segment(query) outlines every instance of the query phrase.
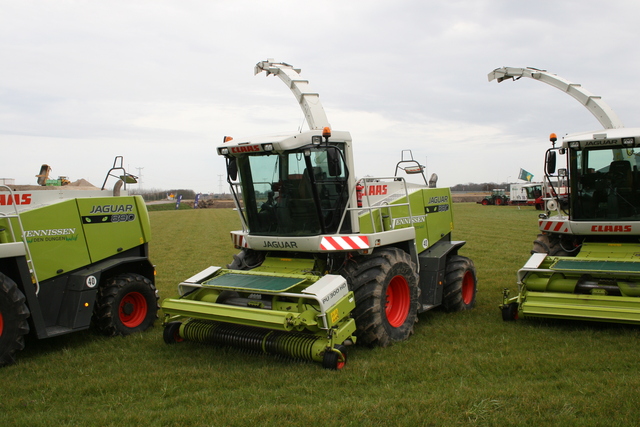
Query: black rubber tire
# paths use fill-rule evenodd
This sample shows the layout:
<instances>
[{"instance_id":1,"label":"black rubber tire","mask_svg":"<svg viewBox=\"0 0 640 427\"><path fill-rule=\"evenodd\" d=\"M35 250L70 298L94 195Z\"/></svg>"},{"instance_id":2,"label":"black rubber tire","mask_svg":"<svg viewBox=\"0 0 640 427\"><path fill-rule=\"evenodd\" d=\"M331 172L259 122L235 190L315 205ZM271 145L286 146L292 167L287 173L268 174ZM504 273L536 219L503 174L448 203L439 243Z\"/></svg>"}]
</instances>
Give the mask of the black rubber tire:
<instances>
[{"instance_id":1,"label":"black rubber tire","mask_svg":"<svg viewBox=\"0 0 640 427\"><path fill-rule=\"evenodd\" d=\"M473 308L475 304L477 289L477 280L475 267L473 261L466 257L458 255L452 255L447 260L443 291L443 296L442 305L444 310L448 312L454 312L466 310Z\"/></svg>"},{"instance_id":2,"label":"black rubber tire","mask_svg":"<svg viewBox=\"0 0 640 427\"><path fill-rule=\"evenodd\" d=\"M29 331L28 318L30 313L25 303L25 297L13 280L1 273L0 274L0 366L8 365L15 362L15 353L24 348L24 337Z\"/></svg>"},{"instance_id":3,"label":"black rubber tire","mask_svg":"<svg viewBox=\"0 0 640 427\"><path fill-rule=\"evenodd\" d=\"M328 350L324 352L323 358L322 365L324 369L337 370L343 369L346 364L348 359L347 354L347 350L345 346L341 345L336 345L335 348L341 352L343 356L343 360L342 361L337 352Z\"/></svg>"},{"instance_id":4,"label":"black rubber tire","mask_svg":"<svg viewBox=\"0 0 640 427\"><path fill-rule=\"evenodd\" d=\"M501 312L502 310L502 317L503 321L514 321L518 319L518 303L516 302L512 302L507 305L502 307Z\"/></svg>"},{"instance_id":5,"label":"black rubber tire","mask_svg":"<svg viewBox=\"0 0 640 427\"><path fill-rule=\"evenodd\" d=\"M93 321L96 328L102 333L108 336L125 335L146 330L152 326L158 317L159 299L157 290L150 280L139 274L128 273L118 275L106 281L99 289L93 315Z\"/></svg>"},{"instance_id":6,"label":"black rubber tire","mask_svg":"<svg viewBox=\"0 0 640 427\"><path fill-rule=\"evenodd\" d=\"M557 235L553 234L544 234L540 233L542 234L538 234L536 239L533 243L533 249L531 250L531 254L539 253L543 253L547 254L551 256L575 256L576 252L570 253L564 250L561 245L561 240Z\"/></svg>"},{"instance_id":7,"label":"black rubber tire","mask_svg":"<svg viewBox=\"0 0 640 427\"><path fill-rule=\"evenodd\" d=\"M417 320L420 293L419 280L416 267L407 253L397 248L383 248L374 251L373 255L356 257L349 260L342 272L355 296L356 306L352 314L355 320L357 327L356 335L359 342L367 345L385 347L395 342L406 340L413 332L414 325ZM402 303L390 308L387 303L388 293L393 279L395 284L406 282L406 292L402 296ZM389 320L386 310L390 310L395 322ZM397 323L396 327L391 323Z\"/></svg>"},{"instance_id":8,"label":"black rubber tire","mask_svg":"<svg viewBox=\"0 0 640 427\"><path fill-rule=\"evenodd\" d=\"M182 324L183 323L175 321L176 322L171 322L166 324L163 332L163 339L166 344L173 344L182 342L185 340L180 336L179 331Z\"/></svg>"}]
</instances>

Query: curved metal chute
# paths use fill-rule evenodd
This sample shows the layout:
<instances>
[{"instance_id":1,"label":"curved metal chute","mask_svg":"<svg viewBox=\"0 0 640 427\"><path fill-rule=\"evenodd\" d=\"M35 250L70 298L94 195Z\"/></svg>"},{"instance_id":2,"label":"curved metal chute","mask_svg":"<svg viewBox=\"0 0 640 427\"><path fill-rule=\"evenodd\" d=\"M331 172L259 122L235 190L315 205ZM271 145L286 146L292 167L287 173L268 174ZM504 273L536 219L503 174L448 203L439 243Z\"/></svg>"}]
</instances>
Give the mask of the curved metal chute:
<instances>
[{"instance_id":1,"label":"curved metal chute","mask_svg":"<svg viewBox=\"0 0 640 427\"><path fill-rule=\"evenodd\" d=\"M308 80L300 79L300 69L295 69L291 65L284 63L277 63L272 59L268 59L257 63L254 69L255 74L265 71L268 77L271 74L278 76L290 89L296 98L304 114L310 129L322 129L330 126L326 115L319 99L319 94L311 91Z\"/></svg>"},{"instance_id":2,"label":"curved metal chute","mask_svg":"<svg viewBox=\"0 0 640 427\"><path fill-rule=\"evenodd\" d=\"M610 129L623 128L624 126L622 122L610 106L603 101L600 96L594 95L583 88L578 84L574 83L543 70L539 70L531 67L524 68L502 67L494 70L487 75L490 82L495 79L499 82L511 78L516 81L522 77L526 77L546 83L568 94L578 101L593 114L605 129Z\"/></svg>"}]
</instances>

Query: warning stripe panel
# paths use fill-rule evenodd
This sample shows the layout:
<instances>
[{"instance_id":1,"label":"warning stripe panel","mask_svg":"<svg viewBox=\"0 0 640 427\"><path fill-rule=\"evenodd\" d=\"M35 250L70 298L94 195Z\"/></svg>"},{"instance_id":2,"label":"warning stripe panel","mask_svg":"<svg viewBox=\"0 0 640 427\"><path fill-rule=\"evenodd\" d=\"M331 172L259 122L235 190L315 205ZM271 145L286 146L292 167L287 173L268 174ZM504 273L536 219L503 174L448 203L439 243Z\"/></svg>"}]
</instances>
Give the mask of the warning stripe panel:
<instances>
[{"instance_id":1,"label":"warning stripe panel","mask_svg":"<svg viewBox=\"0 0 640 427\"><path fill-rule=\"evenodd\" d=\"M320 249L325 251L346 250L369 249L369 241L367 236L336 236L334 237L323 237L320 245Z\"/></svg>"},{"instance_id":2,"label":"warning stripe panel","mask_svg":"<svg viewBox=\"0 0 640 427\"><path fill-rule=\"evenodd\" d=\"M567 233L569 230L567 226L567 223L563 221L539 221L539 225L542 229L544 231L560 232Z\"/></svg>"},{"instance_id":3,"label":"warning stripe panel","mask_svg":"<svg viewBox=\"0 0 640 427\"><path fill-rule=\"evenodd\" d=\"M232 233L231 232L232 239L234 246L244 248L249 248L248 243L244 236Z\"/></svg>"}]
</instances>

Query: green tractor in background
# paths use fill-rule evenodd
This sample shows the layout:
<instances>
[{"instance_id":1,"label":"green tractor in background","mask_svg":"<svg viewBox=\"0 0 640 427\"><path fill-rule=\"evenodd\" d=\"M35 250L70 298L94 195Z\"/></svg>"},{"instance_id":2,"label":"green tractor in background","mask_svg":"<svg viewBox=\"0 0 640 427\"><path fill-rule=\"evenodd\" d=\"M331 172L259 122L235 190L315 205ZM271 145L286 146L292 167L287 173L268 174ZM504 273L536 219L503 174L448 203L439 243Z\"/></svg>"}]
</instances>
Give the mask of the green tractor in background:
<instances>
[{"instance_id":1,"label":"green tractor in background","mask_svg":"<svg viewBox=\"0 0 640 427\"><path fill-rule=\"evenodd\" d=\"M506 194L504 189L493 189L491 195L484 197L479 203L483 205L495 205L499 206L504 205L509 205L509 196Z\"/></svg>"}]
</instances>

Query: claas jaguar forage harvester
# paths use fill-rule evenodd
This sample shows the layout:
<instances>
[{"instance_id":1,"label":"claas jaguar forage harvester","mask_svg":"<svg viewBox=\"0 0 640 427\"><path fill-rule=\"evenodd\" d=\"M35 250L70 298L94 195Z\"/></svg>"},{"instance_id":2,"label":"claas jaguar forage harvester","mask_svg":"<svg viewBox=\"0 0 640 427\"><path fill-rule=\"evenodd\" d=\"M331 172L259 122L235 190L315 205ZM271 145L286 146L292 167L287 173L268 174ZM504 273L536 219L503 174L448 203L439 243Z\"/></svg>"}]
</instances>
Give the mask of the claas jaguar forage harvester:
<instances>
[{"instance_id":1,"label":"claas jaguar forage harvester","mask_svg":"<svg viewBox=\"0 0 640 427\"><path fill-rule=\"evenodd\" d=\"M69 185L58 187L0 185L0 367L15 362L16 352L24 348L26 335L30 333L34 338L43 339L88 329L91 325L105 335L127 335L151 327L158 316L158 296L155 284L154 267L149 260L150 223L143 197L127 195L126 185L136 179L122 168L122 157L118 156L108 173L102 188L75 189ZM110 176L117 178L113 190L104 189Z\"/></svg>"},{"instance_id":2,"label":"claas jaguar forage harvester","mask_svg":"<svg viewBox=\"0 0 640 427\"><path fill-rule=\"evenodd\" d=\"M449 311L466 310L474 305L476 290L475 269L472 260L457 254L465 242L452 240L453 219L451 195L449 188L435 188L435 177L427 183L423 167L405 151L394 176L356 179L350 132L332 130L317 96L291 65L269 61L258 62L255 71L279 76L294 93L306 117L310 130L291 134L225 140L216 150L226 159L227 176L242 223L242 230L231 232L232 242L240 251L226 268L212 266L179 284L179 297L166 299L161 304L165 317L164 339L168 344L185 340L235 346L250 350L321 362L327 369L341 369L347 361L346 346L356 342L376 346L384 346L407 339L412 332L418 314L439 306ZM411 184L397 174L402 172L420 175L425 184Z\"/></svg>"},{"instance_id":3,"label":"claas jaguar forage harvester","mask_svg":"<svg viewBox=\"0 0 640 427\"><path fill-rule=\"evenodd\" d=\"M540 232L534 243L531 257L518 272L518 294L512 297L506 289L501 307L504 321L519 318L552 318L640 324L640 177L638 157L640 153L640 128L625 128L619 118L606 103L580 86L545 71L531 68L498 68L489 74L489 80L528 77L551 85L574 97L596 117L604 129L563 136L560 146L556 147L558 139L555 134L551 134L552 147L547 150L545 160L545 193L546 212L541 214L538 220ZM564 167L556 168L559 159L564 159Z\"/></svg>"}]
</instances>

